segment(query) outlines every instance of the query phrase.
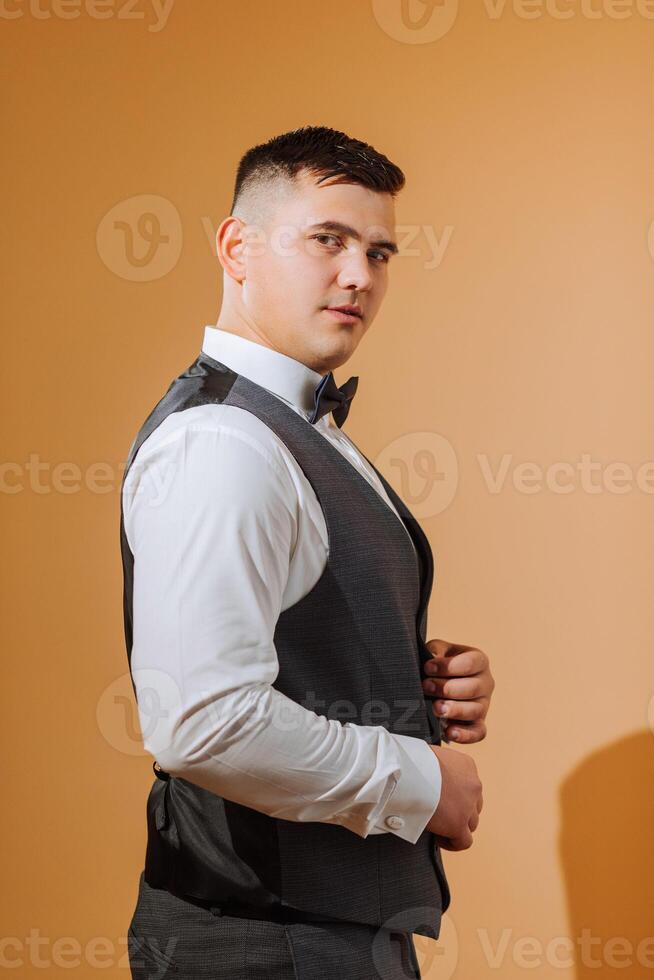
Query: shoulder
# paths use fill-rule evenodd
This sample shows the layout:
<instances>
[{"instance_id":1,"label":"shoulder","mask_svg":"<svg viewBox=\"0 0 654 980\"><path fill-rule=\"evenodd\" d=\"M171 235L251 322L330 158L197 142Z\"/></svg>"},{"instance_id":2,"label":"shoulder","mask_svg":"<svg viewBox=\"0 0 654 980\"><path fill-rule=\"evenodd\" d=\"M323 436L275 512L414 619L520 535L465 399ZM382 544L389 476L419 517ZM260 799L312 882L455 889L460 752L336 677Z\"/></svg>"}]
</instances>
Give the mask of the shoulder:
<instances>
[{"instance_id":1,"label":"shoulder","mask_svg":"<svg viewBox=\"0 0 654 980\"><path fill-rule=\"evenodd\" d=\"M223 404L210 403L170 413L141 445L125 478L123 490L123 501L127 510L131 510L135 503L151 496L154 488L164 485L170 489L177 487L188 501L212 500L211 495L219 493L222 499L240 500L241 506L267 507L283 501L286 507L296 509L299 495L306 491L306 479L294 457L276 433L254 414L242 408Z\"/></svg>"},{"instance_id":2,"label":"shoulder","mask_svg":"<svg viewBox=\"0 0 654 980\"><path fill-rule=\"evenodd\" d=\"M195 450L205 453L211 443L222 451L213 457L217 461L225 452L231 456L258 454L273 466L285 469L290 455L283 442L263 421L247 410L231 405L208 403L169 414L141 445L133 461L133 466L155 465Z\"/></svg>"}]
</instances>

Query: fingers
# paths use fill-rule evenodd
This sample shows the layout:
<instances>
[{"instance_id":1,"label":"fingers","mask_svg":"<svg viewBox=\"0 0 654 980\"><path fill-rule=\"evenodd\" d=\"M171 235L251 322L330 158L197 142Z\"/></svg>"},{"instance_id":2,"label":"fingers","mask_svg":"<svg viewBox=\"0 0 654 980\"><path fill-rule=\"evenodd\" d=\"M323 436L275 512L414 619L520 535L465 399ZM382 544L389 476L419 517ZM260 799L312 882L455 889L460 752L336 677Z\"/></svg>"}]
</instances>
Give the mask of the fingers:
<instances>
[{"instance_id":1,"label":"fingers","mask_svg":"<svg viewBox=\"0 0 654 980\"><path fill-rule=\"evenodd\" d=\"M427 647L433 655L442 676L464 676L486 671L489 667L489 658L484 652L476 648L460 644L456 644L441 640L433 640L426 643ZM428 660L426 667L430 664Z\"/></svg>"},{"instance_id":2,"label":"fingers","mask_svg":"<svg viewBox=\"0 0 654 980\"><path fill-rule=\"evenodd\" d=\"M469 744L478 742L484 739L487 734L487 728L483 719L478 721L469 723L456 721L449 724L444 728L445 737L460 744Z\"/></svg>"},{"instance_id":3,"label":"fingers","mask_svg":"<svg viewBox=\"0 0 654 980\"><path fill-rule=\"evenodd\" d=\"M468 849L473 845L473 836L469 829L465 830L457 838L443 838L448 843L441 845L441 846L448 850L457 851Z\"/></svg>"},{"instance_id":4,"label":"fingers","mask_svg":"<svg viewBox=\"0 0 654 980\"><path fill-rule=\"evenodd\" d=\"M461 850L469 848L473 842L473 834L479 824L479 814L482 807L480 802L476 811L469 817L467 830L461 832L458 837L450 838L443 837L440 835L434 835L440 847L449 850Z\"/></svg>"},{"instance_id":5,"label":"fingers","mask_svg":"<svg viewBox=\"0 0 654 980\"><path fill-rule=\"evenodd\" d=\"M483 697L472 700L468 700L438 697L432 703L432 710L435 715L440 718L445 726L445 733L446 737L461 744L478 742L484 739L487 733L487 728L484 720L487 714L489 703L487 698ZM427 693L431 693L431 686L433 682L425 680L422 687ZM441 687L439 694L443 694L444 684L436 685ZM451 680L447 682L450 686L455 682Z\"/></svg>"},{"instance_id":6,"label":"fingers","mask_svg":"<svg viewBox=\"0 0 654 980\"><path fill-rule=\"evenodd\" d=\"M486 696L486 687L482 677L445 678L428 676L422 680L422 688L428 693L433 693L441 696L459 699L472 699Z\"/></svg>"},{"instance_id":7,"label":"fingers","mask_svg":"<svg viewBox=\"0 0 654 980\"><path fill-rule=\"evenodd\" d=\"M428 642L425 647L434 655L423 664L424 677L442 683L449 682L449 688L443 692L442 688L426 689L435 693L443 693L447 696L472 699L484 696L490 698L495 688L495 681L490 670L490 662L488 656L477 648L436 639Z\"/></svg>"},{"instance_id":8,"label":"fingers","mask_svg":"<svg viewBox=\"0 0 654 980\"><path fill-rule=\"evenodd\" d=\"M467 701L465 700L447 700L439 699L432 702L432 708L435 714L443 718L449 723L454 723L459 720L466 721L484 720L486 712L486 705L480 700Z\"/></svg>"}]
</instances>

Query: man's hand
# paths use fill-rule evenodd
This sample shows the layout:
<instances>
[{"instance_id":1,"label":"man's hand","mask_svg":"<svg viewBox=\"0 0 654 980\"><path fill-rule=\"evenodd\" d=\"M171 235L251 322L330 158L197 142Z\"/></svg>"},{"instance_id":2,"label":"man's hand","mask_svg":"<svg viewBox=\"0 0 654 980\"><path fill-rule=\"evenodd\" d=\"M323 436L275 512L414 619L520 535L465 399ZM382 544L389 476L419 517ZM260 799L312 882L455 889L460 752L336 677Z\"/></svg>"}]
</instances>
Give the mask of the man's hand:
<instances>
[{"instance_id":1,"label":"man's hand","mask_svg":"<svg viewBox=\"0 0 654 980\"><path fill-rule=\"evenodd\" d=\"M444 734L446 738L462 743L480 742L486 736L487 730L485 721L495 683L490 670L488 656L479 649L434 638L425 645L433 655L433 660L427 661L423 668L425 675L422 684L424 692L436 696L431 708L437 716L445 720Z\"/></svg>"},{"instance_id":2,"label":"man's hand","mask_svg":"<svg viewBox=\"0 0 654 980\"><path fill-rule=\"evenodd\" d=\"M435 835L439 846L448 850L461 850L469 848L473 842L472 834L478 826L480 813L483 805L482 787L474 760L465 753L439 745L430 747L439 760L442 779L441 793L439 803L426 828Z\"/></svg>"}]
</instances>

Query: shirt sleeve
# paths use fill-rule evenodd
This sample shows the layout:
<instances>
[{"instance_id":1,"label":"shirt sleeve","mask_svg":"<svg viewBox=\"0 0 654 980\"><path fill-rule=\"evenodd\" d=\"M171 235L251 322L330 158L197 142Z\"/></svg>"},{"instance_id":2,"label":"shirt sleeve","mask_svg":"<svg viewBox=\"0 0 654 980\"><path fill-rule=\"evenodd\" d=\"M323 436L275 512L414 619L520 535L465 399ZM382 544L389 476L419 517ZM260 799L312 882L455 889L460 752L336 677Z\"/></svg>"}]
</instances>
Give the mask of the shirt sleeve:
<instances>
[{"instance_id":1,"label":"shirt sleeve","mask_svg":"<svg viewBox=\"0 0 654 980\"><path fill-rule=\"evenodd\" d=\"M132 669L144 746L164 770L219 795L277 818L338 824L365 838L370 833L392 832L414 844L439 803L441 782L439 761L425 742L372 725L363 726L327 718L299 705L272 686L280 670L273 639L298 533L298 496L292 479L272 440L264 443L239 425L196 423L179 427L164 438L146 440L128 473L123 490L125 530L134 559Z\"/></svg>"}]
</instances>

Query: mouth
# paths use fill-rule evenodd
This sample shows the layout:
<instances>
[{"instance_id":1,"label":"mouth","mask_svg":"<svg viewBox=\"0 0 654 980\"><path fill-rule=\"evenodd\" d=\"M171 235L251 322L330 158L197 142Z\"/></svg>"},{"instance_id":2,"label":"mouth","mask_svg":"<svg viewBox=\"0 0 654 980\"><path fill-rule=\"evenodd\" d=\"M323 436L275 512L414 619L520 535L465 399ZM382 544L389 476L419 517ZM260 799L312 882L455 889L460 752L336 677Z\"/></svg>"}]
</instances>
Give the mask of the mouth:
<instances>
[{"instance_id":1,"label":"mouth","mask_svg":"<svg viewBox=\"0 0 654 980\"><path fill-rule=\"evenodd\" d=\"M325 307L326 311L337 317L342 323L353 323L363 318L361 310L359 306L349 305L345 305L337 307Z\"/></svg>"}]
</instances>

